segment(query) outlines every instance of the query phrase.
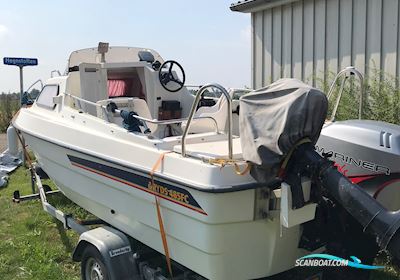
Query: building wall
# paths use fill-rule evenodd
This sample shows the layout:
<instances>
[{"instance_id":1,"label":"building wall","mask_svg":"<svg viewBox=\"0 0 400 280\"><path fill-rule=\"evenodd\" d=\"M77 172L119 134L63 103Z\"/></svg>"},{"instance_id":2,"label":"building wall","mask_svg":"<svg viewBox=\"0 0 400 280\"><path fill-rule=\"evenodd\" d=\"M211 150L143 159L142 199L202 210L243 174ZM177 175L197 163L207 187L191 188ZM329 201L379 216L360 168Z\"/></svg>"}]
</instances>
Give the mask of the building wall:
<instances>
[{"instance_id":1,"label":"building wall","mask_svg":"<svg viewBox=\"0 0 400 280\"><path fill-rule=\"evenodd\" d=\"M315 85L322 80L330 80L328 72L337 72L344 67L352 65L367 75L374 69L380 69L394 76L399 77L400 52L399 39L399 29L400 7L399 0L300 0L288 4L252 13L252 88L258 88L266 85L282 77L294 77Z\"/></svg>"}]
</instances>

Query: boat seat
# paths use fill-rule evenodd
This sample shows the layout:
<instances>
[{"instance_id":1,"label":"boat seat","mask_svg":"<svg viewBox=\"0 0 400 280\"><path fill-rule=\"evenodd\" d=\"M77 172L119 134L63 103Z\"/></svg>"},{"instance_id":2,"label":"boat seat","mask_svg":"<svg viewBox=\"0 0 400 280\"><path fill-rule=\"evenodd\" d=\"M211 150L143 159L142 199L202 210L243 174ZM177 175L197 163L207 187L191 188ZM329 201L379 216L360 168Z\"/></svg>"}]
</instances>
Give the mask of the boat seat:
<instances>
[{"instance_id":1,"label":"boat seat","mask_svg":"<svg viewBox=\"0 0 400 280\"><path fill-rule=\"evenodd\" d=\"M218 129L220 131L225 131L228 117L227 107L228 109L228 103L225 97L222 94L214 106L204 106L199 108L195 113L194 117L210 117L214 118L217 123ZM197 119L199 120L193 119L190 129L190 133L201 133L213 131L215 127L212 120L208 119ZM182 123L182 127L184 130L186 126L186 122ZM229 93L231 96L232 94L230 91Z\"/></svg>"},{"instance_id":2,"label":"boat seat","mask_svg":"<svg viewBox=\"0 0 400 280\"><path fill-rule=\"evenodd\" d=\"M144 99L128 97L119 97L117 98L108 99L99 101L96 103L103 106L107 106L110 102L114 102L120 110L134 111L141 117L148 119L153 119L152 117L146 101ZM97 117L101 118L122 126L123 119L118 114L112 114L108 113L103 109L99 106L97 109ZM146 124L153 134L157 129L157 124L148 122Z\"/></svg>"},{"instance_id":3,"label":"boat seat","mask_svg":"<svg viewBox=\"0 0 400 280\"><path fill-rule=\"evenodd\" d=\"M186 146L186 154L191 157L202 159L211 159L228 158L228 144L227 140L217 140L219 141L214 141L198 143L188 144ZM233 146L233 159L242 159L242 152L240 138L234 138L232 142ZM181 145L175 145L172 150L177 153L181 153Z\"/></svg>"}]
</instances>

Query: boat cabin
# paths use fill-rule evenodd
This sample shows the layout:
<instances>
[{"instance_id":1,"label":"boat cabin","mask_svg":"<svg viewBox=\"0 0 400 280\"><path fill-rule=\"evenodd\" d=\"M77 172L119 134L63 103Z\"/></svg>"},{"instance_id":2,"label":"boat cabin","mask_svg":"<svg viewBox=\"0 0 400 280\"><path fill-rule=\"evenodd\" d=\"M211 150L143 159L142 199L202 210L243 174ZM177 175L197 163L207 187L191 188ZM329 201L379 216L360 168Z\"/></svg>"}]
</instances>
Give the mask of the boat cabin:
<instances>
[{"instance_id":1,"label":"boat cabin","mask_svg":"<svg viewBox=\"0 0 400 280\"><path fill-rule=\"evenodd\" d=\"M103 54L99 49L93 48L74 51L70 56L68 63L68 77L66 83L66 94L70 96L68 104L72 107L123 126L124 121L120 111L134 112L145 127L134 131L149 134L157 138L181 135L190 112L195 96L184 84L185 80L185 74L183 68L175 61L164 61L156 51L149 49L126 47L109 47ZM200 100L199 107L195 114L195 118L190 133L196 133L209 132L218 130L222 132L226 130L228 116L227 107L227 102L219 91L215 89L208 90L210 97ZM118 110L113 112L109 111L110 106Z\"/></svg>"},{"instance_id":2,"label":"boat cabin","mask_svg":"<svg viewBox=\"0 0 400 280\"><path fill-rule=\"evenodd\" d=\"M178 62L170 60L166 61L155 51L150 49L127 47L110 47L106 44L100 44L98 48L92 48L74 51L69 57L66 75L50 79L37 99L35 106L39 106L68 114L85 113L76 115L83 122L92 120L102 126L107 131L118 131L120 137L127 137L126 130L137 136L136 140L145 145L154 145L161 149L173 150L184 155L193 155L198 158L213 157L241 157L239 137L232 136L238 134L239 99L232 101L232 97L249 91L235 90L228 91L223 87L217 84L211 84L195 89L191 89L185 85L185 71ZM233 146L237 147L237 156L233 155ZM184 147L186 138L189 140L186 152ZM105 124L113 124L119 127L114 129L112 125L103 126ZM87 127L93 128L93 124Z\"/></svg>"}]
</instances>

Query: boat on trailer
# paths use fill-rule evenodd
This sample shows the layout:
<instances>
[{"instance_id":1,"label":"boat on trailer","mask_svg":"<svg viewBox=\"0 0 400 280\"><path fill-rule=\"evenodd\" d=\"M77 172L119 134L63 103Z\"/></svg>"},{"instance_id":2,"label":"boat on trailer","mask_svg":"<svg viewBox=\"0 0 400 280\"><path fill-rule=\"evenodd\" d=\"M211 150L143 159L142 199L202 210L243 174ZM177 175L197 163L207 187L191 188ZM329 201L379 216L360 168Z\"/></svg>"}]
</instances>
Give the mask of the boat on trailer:
<instances>
[{"instance_id":1,"label":"boat on trailer","mask_svg":"<svg viewBox=\"0 0 400 280\"><path fill-rule=\"evenodd\" d=\"M273 141L263 136L252 142L243 142L243 135L234 135L232 112L239 114L238 101L231 99L232 92L217 84L203 85L194 96L185 86L185 74L181 65L173 60L165 61L155 50L130 47L112 47L101 43L98 48L78 50L71 53L66 74L48 80L38 98L32 106L21 109L13 121L14 126L34 153L41 167L68 198L112 226L160 253L165 254L166 245L171 259L199 275L209 279L254 279L274 275L292 268L298 258L322 249L324 245L300 246L305 223L314 220L318 201L313 198L314 185L328 185L325 172L332 169L336 176L331 188L335 188L343 176L329 165L330 160L322 158L324 169L315 177L316 170L300 169L298 165L310 167L303 159L316 160L317 156L304 156L306 149L297 149L300 144L308 145L310 141L294 145L283 152L278 143L270 146L266 158L274 160L274 166L265 173L274 172L277 162L287 164L286 175L264 178L257 175L265 167L262 149L263 141ZM258 111L267 93L277 97L280 91L296 88L298 97L319 96L314 90L300 83L284 82L266 91L248 94L261 99L242 98L247 118L240 119L241 126L249 128L246 135L247 141L258 128L250 126L255 123L267 130L275 126L268 125L264 110ZM391 241L397 236L398 218L380 218L374 207L366 205L348 205L348 199L343 207L350 212L357 207L368 207L373 212L367 221L355 217L381 239L382 247L398 248L397 243ZM358 193L351 199L372 199L360 189L346 181ZM377 219L384 228L391 228L389 237L377 230L373 225ZM201 96L211 89L220 91L220 97L206 99ZM258 156L249 156L249 147L255 147L259 143ZM313 128L313 137L317 139L322 125ZM270 119L279 122L279 111ZM289 161L283 160L289 153L294 154ZM339 201L343 198L332 191L334 197ZM275 99L265 107L277 105ZM157 206L161 207L161 215L157 215ZM251 160L260 156L262 162ZM326 103L320 96L317 102ZM323 105L319 115L324 116ZM166 244L162 237L165 229ZM164 228L160 231L160 218Z\"/></svg>"}]
</instances>

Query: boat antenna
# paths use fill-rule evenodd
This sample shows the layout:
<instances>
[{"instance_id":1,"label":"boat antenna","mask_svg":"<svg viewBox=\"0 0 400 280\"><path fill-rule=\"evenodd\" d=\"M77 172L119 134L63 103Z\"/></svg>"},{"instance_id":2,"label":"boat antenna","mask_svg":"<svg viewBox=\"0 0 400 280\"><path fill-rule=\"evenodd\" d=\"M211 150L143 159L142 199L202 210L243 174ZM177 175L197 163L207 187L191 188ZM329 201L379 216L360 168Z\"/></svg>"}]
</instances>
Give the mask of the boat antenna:
<instances>
[{"instance_id":1,"label":"boat antenna","mask_svg":"<svg viewBox=\"0 0 400 280\"><path fill-rule=\"evenodd\" d=\"M102 54L101 55L101 62L104 63L105 63L105 53L107 53L109 48L109 43L101 42L99 42L98 47L98 53Z\"/></svg>"}]
</instances>

